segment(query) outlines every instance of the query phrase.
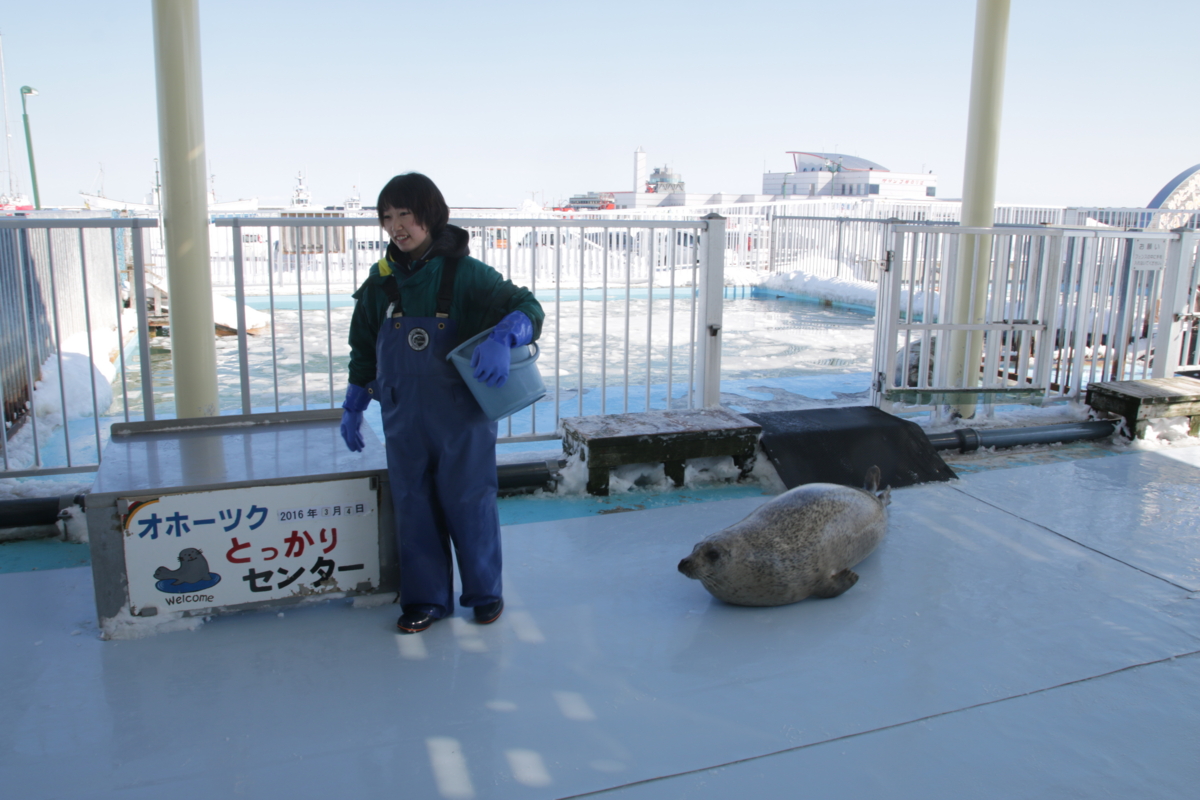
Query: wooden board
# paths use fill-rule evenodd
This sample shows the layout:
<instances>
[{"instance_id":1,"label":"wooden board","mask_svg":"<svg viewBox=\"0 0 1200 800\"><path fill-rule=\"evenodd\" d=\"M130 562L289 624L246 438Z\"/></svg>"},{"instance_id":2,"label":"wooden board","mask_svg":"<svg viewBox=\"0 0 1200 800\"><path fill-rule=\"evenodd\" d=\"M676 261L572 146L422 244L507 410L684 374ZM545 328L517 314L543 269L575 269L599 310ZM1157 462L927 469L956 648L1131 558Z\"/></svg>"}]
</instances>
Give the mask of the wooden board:
<instances>
[{"instance_id":1,"label":"wooden board","mask_svg":"<svg viewBox=\"0 0 1200 800\"><path fill-rule=\"evenodd\" d=\"M1125 418L1130 435L1140 438L1144 437L1147 420L1174 417L1191 417L1191 434L1196 436L1200 415L1200 380L1184 377L1092 383L1087 387L1086 404L1095 410L1113 413Z\"/></svg>"}]
</instances>

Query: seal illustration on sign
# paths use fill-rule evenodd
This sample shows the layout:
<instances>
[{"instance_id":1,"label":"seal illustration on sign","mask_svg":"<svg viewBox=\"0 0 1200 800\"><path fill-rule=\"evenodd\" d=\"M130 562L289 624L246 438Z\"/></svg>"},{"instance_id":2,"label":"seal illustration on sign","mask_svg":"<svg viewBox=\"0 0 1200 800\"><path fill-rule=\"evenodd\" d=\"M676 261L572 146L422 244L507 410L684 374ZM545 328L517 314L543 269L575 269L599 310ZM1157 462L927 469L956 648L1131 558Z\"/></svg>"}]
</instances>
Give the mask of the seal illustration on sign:
<instances>
[{"instance_id":1,"label":"seal illustration on sign","mask_svg":"<svg viewBox=\"0 0 1200 800\"><path fill-rule=\"evenodd\" d=\"M155 587L160 591L171 593L188 593L208 588L221 581L221 575L211 572L206 558L198 548L185 548L178 554L179 568L171 570L163 565L155 570L154 577L158 582Z\"/></svg>"},{"instance_id":2,"label":"seal illustration on sign","mask_svg":"<svg viewBox=\"0 0 1200 800\"><path fill-rule=\"evenodd\" d=\"M419 327L414 327L409 333L408 338L408 342L411 348L415 351L421 351L427 348L430 343L430 337L427 331Z\"/></svg>"},{"instance_id":3,"label":"seal illustration on sign","mask_svg":"<svg viewBox=\"0 0 1200 800\"><path fill-rule=\"evenodd\" d=\"M825 483L814 483L798 486L760 506L742 521L703 539L677 567L688 578L698 579L711 594L727 603L748 606L772 606L793 603L810 596L832 599L853 586L859 577L851 569L877 548L886 531L890 489L878 492L881 475L877 465L868 469L864 489Z\"/></svg>"}]
</instances>

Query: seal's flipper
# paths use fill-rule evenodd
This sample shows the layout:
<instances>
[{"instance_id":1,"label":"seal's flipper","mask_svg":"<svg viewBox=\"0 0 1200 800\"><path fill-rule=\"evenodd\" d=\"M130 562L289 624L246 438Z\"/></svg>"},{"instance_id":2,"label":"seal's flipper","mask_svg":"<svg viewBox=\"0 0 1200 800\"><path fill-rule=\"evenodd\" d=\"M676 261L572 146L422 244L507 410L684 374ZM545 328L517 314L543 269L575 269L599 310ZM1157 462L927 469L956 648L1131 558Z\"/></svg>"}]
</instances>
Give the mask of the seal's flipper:
<instances>
[{"instance_id":1,"label":"seal's flipper","mask_svg":"<svg viewBox=\"0 0 1200 800\"><path fill-rule=\"evenodd\" d=\"M850 569L845 569L821 582L813 591L811 596L824 599L836 597L843 593L854 585L857 581L859 576Z\"/></svg>"},{"instance_id":2,"label":"seal's flipper","mask_svg":"<svg viewBox=\"0 0 1200 800\"><path fill-rule=\"evenodd\" d=\"M864 478L864 489L873 494L877 491L882 481L881 470L877 465L873 465L868 469Z\"/></svg>"}]
</instances>

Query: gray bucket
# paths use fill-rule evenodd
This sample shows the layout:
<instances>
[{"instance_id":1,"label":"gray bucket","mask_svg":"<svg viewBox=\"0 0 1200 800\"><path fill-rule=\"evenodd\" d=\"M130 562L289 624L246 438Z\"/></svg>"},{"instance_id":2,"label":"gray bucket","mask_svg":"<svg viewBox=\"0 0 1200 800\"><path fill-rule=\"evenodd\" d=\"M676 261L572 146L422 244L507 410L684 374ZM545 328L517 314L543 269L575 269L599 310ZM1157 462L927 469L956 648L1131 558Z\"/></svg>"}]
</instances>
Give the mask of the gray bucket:
<instances>
[{"instance_id":1,"label":"gray bucket","mask_svg":"<svg viewBox=\"0 0 1200 800\"><path fill-rule=\"evenodd\" d=\"M494 330L490 328L464 342L450 352L446 359L455 366L487 417L493 421L509 416L531 405L546 395L547 391L536 364L539 352L536 344L512 348L509 374L504 386L490 387L474 378L471 363L474 348Z\"/></svg>"}]
</instances>

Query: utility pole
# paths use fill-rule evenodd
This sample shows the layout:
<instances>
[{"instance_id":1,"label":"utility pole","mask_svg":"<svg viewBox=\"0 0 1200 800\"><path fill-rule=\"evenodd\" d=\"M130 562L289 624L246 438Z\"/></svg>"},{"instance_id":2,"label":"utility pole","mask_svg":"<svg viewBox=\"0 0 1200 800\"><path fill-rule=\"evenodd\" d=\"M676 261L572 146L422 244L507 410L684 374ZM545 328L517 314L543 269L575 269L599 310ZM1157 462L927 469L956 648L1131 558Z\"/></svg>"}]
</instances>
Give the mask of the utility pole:
<instances>
[{"instance_id":1,"label":"utility pole","mask_svg":"<svg viewBox=\"0 0 1200 800\"><path fill-rule=\"evenodd\" d=\"M32 183L35 209L41 209L33 150L28 116L26 108L26 97L37 95L37 90L27 86L22 86L20 90L22 101L23 120L27 146L28 157Z\"/></svg>"}]
</instances>

